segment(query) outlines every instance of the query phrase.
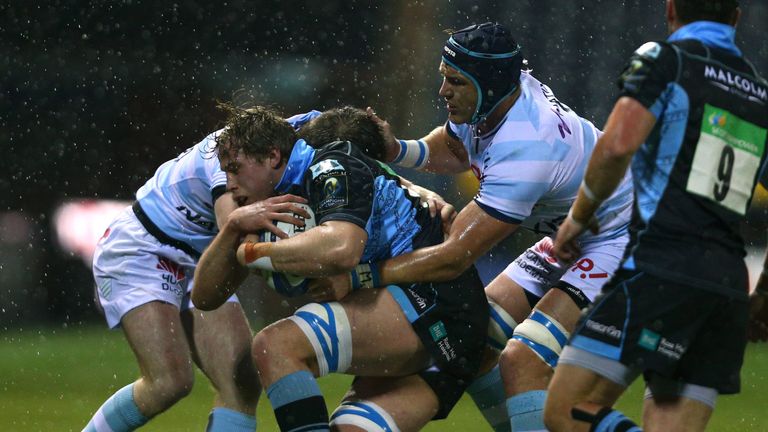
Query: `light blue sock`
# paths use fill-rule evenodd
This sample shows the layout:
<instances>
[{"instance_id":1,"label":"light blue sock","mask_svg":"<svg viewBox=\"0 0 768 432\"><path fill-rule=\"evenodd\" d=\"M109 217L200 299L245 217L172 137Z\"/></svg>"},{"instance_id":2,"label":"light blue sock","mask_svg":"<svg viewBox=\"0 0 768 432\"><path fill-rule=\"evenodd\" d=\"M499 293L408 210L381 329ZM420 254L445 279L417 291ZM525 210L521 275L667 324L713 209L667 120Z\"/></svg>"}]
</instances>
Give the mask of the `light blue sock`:
<instances>
[{"instance_id":1,"label":"light blue sock","mask_svg":"<svg viewBox=\"0 0 768 432\"><path fill-rule=\"evenodd\" d=\"M302 432L329 431L330 427L326 404L316 380L310 371L301 370L282 377L267 388L266 393L271 403L276 419L281 431L298 431Z\"/></svg>"},{"instance_id":2,"label":"light blue sock","mask_svg":"<svg viewBox=\"0 0 768 432\"><path fill-rule=\"evenodd\" d=\"M144 416L140 411L133 398L133 382L116 392L100 407L86 426L83 432L100 432L110 430L114 432L130 432L145 424L149 419Z\"/></svg>"},{"instance_id":3,"label":"light blue sock","mask_svg":"<svg viewBox=\"0 0 768 432\"><path fill-rule=\"evenodd\" d=\"M256 431L257 423L255 417L233 410L221 407L216 407L210 413L206 432L251 432Z\"/></svg>"},{"instance_id":4,"label":"light blue sock","mask_svg":"<svg viewBox=\"0 0 768 432\"><path fill-rule=\"evenodd\" d=\"M483 416L495 432L510 432L510 423L508 419L505 404L506 398L502 381L499 370L498 365L487 373L479 377L472 382L466 391L471 397Z\"/></svg>"},{"instance_id":5,"label":"light blue sock","mask_svg":"<svg viewBox=\"0 0 768 432\"><path fill-rule=\"evenodd\" d=\"M642 429L639 427L622 413L610 408L603 408L595 417L596 424L594 424L591 430L598 432L642 432Z\"/></svg>"},{"instance_id":6,"label":"light blue sock","mask_svg":"<svg viewBox=\"0 0 768 432\"><path fill-rule=\"evenodd\" d=\"M507 399L506 404L512 430L516 432L534 432L547 431L543 419L543 413L547 392L543 390L535 390L516 395Z\"/></svg>"}]
</instances>

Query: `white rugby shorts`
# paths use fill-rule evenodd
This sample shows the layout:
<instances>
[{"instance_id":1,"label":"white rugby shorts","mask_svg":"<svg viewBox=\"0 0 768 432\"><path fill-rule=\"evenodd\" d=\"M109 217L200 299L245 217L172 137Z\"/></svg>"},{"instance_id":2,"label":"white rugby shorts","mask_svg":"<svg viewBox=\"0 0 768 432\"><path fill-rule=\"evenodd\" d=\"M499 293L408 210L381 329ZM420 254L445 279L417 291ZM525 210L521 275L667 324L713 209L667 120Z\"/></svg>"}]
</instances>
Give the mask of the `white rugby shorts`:
<instances>
[{"instance_id":1,"label":"white rugby shorts","mask_svg":"<svg viewBox=\"0 0 768 432\"><path fill-rule=\"evenodd\" d=\"M131 207L127 207L112 222L97 245L93 260L93 271L99 300L110 328L118 327L123 316L132 309L153 301L160 301L174 305L181 311L193 308L190 297L197 260L179 249L162 243L149 233L136 218ZM237 302L238 298L234 294L227 302Z\"/></svg>"},{"instance_id":2,"label":"white rugby shorts","mask_svg":"<svg viewBox=\"0 0 768 432\"><path fill-rule=\"evenodd\" d=\"M552 253L553 239L549 237L545 237L526 250L507 267L503 273L521 286L527 291L541 298L557 281L561 280L581 290L591 302L600 293L602 288L611 278L617 270L622 259L629 239L628 234L614 239L582 244L582 255L573 265L569 266L558 260Z\"/></svg>"}]
</instances>

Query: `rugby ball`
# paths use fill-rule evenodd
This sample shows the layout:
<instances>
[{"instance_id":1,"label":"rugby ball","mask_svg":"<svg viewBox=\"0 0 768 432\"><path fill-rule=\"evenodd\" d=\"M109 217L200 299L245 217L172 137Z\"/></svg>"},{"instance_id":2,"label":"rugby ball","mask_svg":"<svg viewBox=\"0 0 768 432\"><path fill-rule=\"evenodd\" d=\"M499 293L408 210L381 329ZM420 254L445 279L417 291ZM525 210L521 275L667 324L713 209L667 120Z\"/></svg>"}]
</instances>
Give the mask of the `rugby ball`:
<instances>
[{"instance_id":1,"label":"rugby ball","mask_svg":"<svg viewBox=\"0 0 768 432\"><path fill-rule=\"evenodd\" d=\"M260 273L262 277L266 280L268 286L280 294L289 297L294 297L304 294L308 288L308 280L302 276L282 273L258 266L247 264L248 267ZM289 238L302 233L309 229L315 227L315 220L313 211L307 204L296 204L300 207L308 212L311 217L305 218L298 214L294 213L293 215L298 218L304 220L305 226L297 226L290 223L279 221L272 221L276 226L287 234ZM261 230L256 235L257 239L250 238L251 241L266 242L276 242L281 240L277 235L267 230Z\"/></svg>"}]
</instances>

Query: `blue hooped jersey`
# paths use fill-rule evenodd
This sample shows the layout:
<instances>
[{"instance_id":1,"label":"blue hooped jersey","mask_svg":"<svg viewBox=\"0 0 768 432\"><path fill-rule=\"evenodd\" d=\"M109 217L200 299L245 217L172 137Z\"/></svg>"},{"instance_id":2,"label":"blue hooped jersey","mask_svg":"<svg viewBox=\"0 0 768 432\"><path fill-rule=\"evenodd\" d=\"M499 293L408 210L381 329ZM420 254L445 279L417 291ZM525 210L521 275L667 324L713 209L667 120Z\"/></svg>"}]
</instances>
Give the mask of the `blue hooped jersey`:
<instances>
[{"instance_id":1,"label":"blue hooped jersey","mask_svg":"<svg viewBox=\"0 0 768 432\"><path fill-rule=\"evenodd\" d=\"M748 277L744 261L744 244L740 234L740 223L750 204L755 185L765 168L768 121L768 86L733 43L735 28L723 24L701 21L686 25L671 35L666 42L647 42L634 53L619 80L621 96L633 98L647 108L657 120L655 127L633 158L632 167L637 197L637 213L628 257L623 266L630 270L640 270L695 287L746 299Z\"/></svg>"},{"instance_id":2,"label":"blue hooped jersey","mask_svg":"<svg viewBox=\"0 0 768 432\"><path fill-rule=\"evenodd\" d=\"M504 222L519 224L537 233L548 235L553 234L566 216L575 198L600 131L556 98L551 89L528 73L522 73L519 98L496 128L482 135L477 134L476 128L466 124L447 123L448 132L462 142L469 156L471 169L480 182L479 191L473 200L490 215ZM599 234L584 233L581 242L598 241L615 238L625 234L631 217L633 199L631 177L628 173L613 195L606 201L597 214L601 229Z\"/></svg>"},{"instance_id":3,"label":"blue hooped jersey","mask_svg":"<svg viewBox=\"0 0 768 432\"><path fill-rule=\"evenodd\" d=\"M215 200L226 191L226 174L221 170L219 160L215 152L216 138L224 129L214 132L192 147L186 150L177 157L162 164L155 173L136 193L136 198L144 213L155 226L167 236L188 246L193 250L202 253L218 231L214 206ZM297 115L287 119L296 129L321 113L317 110L308 113Z\"/></svg>"},{"instance_id":4,"label":"blue hooped jersey","mask_svg":"<svg viewBox=\"0 0 768 432\"><path fill-rule=\"evenodd\" d=\"M350 222L366 230L368 239L360 262L375 262L412 251L427 224L440 224L439 220L430 217L428 209L420 205L418 197L411 196L407 190L400 185L399 178L385 165L364 155L358 148L348 142L334 142L315 149L307 145L303 140L298 140L294 147L281 180L275 188L278 193L291 193L306 197L315 214L317 224L334 220Z\"/></svg>"}]
</instances>

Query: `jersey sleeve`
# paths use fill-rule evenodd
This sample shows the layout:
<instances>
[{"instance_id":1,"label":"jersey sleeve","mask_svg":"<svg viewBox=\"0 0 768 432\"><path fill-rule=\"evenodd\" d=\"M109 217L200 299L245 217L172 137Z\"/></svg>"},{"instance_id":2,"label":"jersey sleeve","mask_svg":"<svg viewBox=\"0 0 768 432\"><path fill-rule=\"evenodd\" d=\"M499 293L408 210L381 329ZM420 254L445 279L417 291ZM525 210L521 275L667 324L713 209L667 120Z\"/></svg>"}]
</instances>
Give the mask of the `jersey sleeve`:
<instances>
[{"instance_id":1,"label":"jersey sleeve","mask_svg":"<svg viewBox=\"0 0 768 432\"><path fill-rule=\"evenodd\" d=\"M484 161L484 167L478 192L474 199L475 203L491 216L506 223L519 224L531 215L534 205L550 190L556 172L551 161L547 161L539 153L551 146L545 142L539 142L535 143L527 141L518 143L513 142L499 143L504 145L492 147Z\"/></svg>"},{"instance_id":2,"label":"jersey sleeve","mask_svg":"<svg viewBox=\"0 0 768 432\"><path fill-rule=\"evenodd\" d=\"M663 108L660 99L670 83L675 82L677 78L678 66L677 54L669 44L657 42L647 42L635 51L618 79L618 85L622 96L627 96L635 99L648 109L658 118Z\"/></svg>"},{"instance_id":3,"label":"jersey sleeve","mask_svg":"<svg viewBox=\"0 0 768 432\"><path fill-rule=\"evenodd\" d=\"M309 197L310 205L315 211L315 216L318 224L333 220L338 220L353 223L364 229L371 215L374 196L374 182L373 173L361 161L346 155L336 153L326 158L315 162L309 169Z\"/></svg>"},{"instance_id":4,"label":"jersey sleeve","mask_svg":"<svg viewBox=\"0 0 768 432\"><path fill-rule=\"evenodd\" d=\"M293 127L296 131L310 121L322 114L320 111L312 110L306 113L293 115L285 120Z\"/></svg>"},{"instance_id":5,"label":"jersey sleeve","mask_svg":"<svg viewBox=\"0 0 768 432\"><path fill-rule=\"evenodd\" d=\"M214 205L218 198L226 192L227 181L226 174L221 168L219 160L216 153L216 139L221 132L221 129L211 134L195 146L194 146L190 156L199 158L203 166L208 179L211 196L211 204Z\"/></svg>"}]
</instances>

